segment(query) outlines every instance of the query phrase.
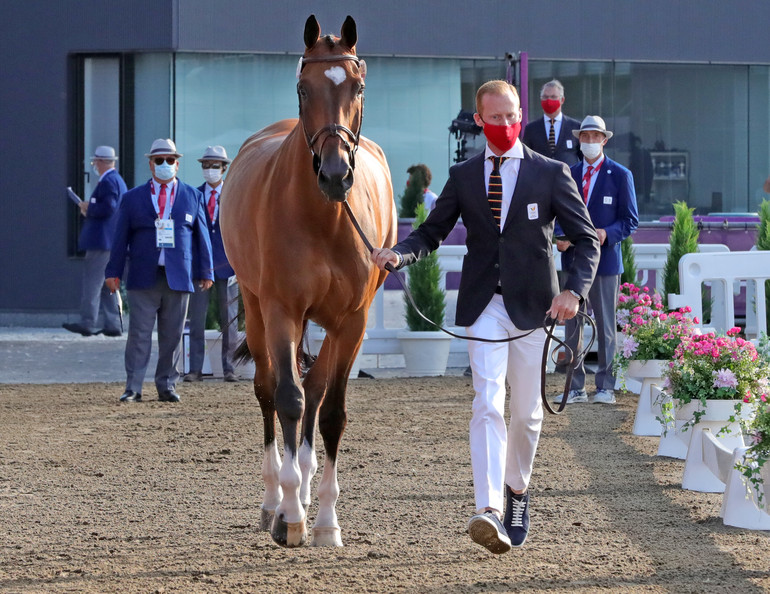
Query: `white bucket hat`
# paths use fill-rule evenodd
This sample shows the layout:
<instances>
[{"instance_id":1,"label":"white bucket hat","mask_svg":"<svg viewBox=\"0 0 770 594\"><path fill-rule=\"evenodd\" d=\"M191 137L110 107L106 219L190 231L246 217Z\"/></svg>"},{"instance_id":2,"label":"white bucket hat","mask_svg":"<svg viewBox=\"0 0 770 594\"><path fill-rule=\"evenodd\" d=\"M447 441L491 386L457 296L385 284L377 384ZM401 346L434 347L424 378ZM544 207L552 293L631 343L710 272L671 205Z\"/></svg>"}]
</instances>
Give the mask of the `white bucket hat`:
<instances>
[{"instance_id":1,"label":"white bucket hat","mask_svg":"<svg viewBox=\"0 0 770 594\"><path fill-rule=\"evenodd\" d=\"M227 164L231 163L231 159L228 159L226 151L223 146L219 145L213 146L208 146L204 152L203 156L197 160L200 162L207 161L220 161Z\"/></svg>"},{"instance_id":2,"label":"white bucket hat","mask_svg":"<svg viewBox=\"0 0 770 594\"><path fill-rule=\"evenodd\" d=\"M98 146L94 151L94 153L91 157L92 160L95 159L115 161L118 160L114 148L109 146L104 145L102 146Z\"/></svg>"},{"instance_id":3,"label":"white bucket hat","mask_svg":"<svg viewBox=\"0 0 770 594\"><path fill-rule=\"evenodd\" d=\"M607 139L609 139L613 136L613 132L606 129L605 121L601 117L589 115L585 117L581 124L580 130L572 130L574 137L579 139L580 132L587 131L598 131L604 134Z\"/></svg>"},{"instance_id":4,"label":"white bucket hat","mask_svg":"<svg viewBox=\"0 0 770 594\"><path fill-rule=\"evenodd\" d=\"M178 158L183 156L182 154L177 152L175 144L171 139L156 139L152 144L150 152L144 155L147 157L152 157L158 155L173 155Z\"/></svg>"}]
</instances>

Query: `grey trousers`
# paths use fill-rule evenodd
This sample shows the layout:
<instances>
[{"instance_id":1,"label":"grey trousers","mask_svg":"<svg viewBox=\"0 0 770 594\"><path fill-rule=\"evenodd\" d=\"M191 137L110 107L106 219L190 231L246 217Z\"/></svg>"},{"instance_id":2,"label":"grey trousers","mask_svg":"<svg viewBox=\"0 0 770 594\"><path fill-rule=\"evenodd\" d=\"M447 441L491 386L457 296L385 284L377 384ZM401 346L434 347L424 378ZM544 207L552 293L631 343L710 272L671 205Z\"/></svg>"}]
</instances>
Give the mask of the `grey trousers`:
<instances>
[{"instance_id":1,"label":"grey trousers","mask_svg":"<svg viewBox=\"0 0 770 594\"><path fill-rule=\"evenodd\" d=\"M110 257L110 250L87 250L85 254L80 307L81 325L93 332L104 329L122 331L118 308L117 296L109 291L105 284L105 269Z\"/></svg>"},{"instance_id":2,"label":"grey trousers","mask_svg":"<svg viewBox=\"0 0 770 594\"><path fill-rule=\"evenodd\" d=\"M616 307L618 296L620 275L597 275L589 291L588 300L593 311L593 316L597 327L598 365L595 380L597 390L613 390L616 379L612 371L612 364L616 349L617 337ZM577 333L578 317L566 321L565 328L566 342L574 352L583 347L577 344ZM572 389L579 390L585 388L585 366L582 361L574 373L572 383Z\"/></svg>"},{"instance_id":3,"label":"grey trousers","mask_svg":"<svg viewBox=\"0 0 770 594\"><path fill-rule=\"evenodd\" d=\"M221 330L222 352L222 367L224 373L234 372L233 355L237 340L238 288L237 282L229 285L227 279L216 279L212 290L216 290L218 307L218 318ZM205 325L211 292L197 289L190 297L188 316L190 321L189 327L190 347L190 372L201 372L203 364L205 351Z\"/></svg>"},{"instance_id":4,"label":"grey trousers","mask_svg":"<svg viewBox=\"0 0 770 594\"><path fill-rule=\"evenodd\" d=\"M125 364L127 376L126 389L140 393L150 359L152 344L152 333L157 318L158 350L158 359L155 375L155 384L159 393L174 388L180 376L179 364L181 357L182 338L190 293L171 290L167 282L164 268L159 267L155 285L147 290L128 290L128 298L130 310L128 336L125 354Z\"/></svg>"}]
</instances>

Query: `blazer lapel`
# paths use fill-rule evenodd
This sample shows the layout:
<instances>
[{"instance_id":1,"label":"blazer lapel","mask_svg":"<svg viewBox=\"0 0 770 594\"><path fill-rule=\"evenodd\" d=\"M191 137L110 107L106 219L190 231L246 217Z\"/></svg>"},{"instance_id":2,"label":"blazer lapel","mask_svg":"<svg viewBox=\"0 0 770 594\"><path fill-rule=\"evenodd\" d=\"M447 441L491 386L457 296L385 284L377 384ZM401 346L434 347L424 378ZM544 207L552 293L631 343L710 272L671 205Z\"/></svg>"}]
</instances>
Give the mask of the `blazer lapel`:
<instances>
[{"instance_id":1,"label":"blazer lapel","mask_svg":"<svg viewBox=\"0 0 770 594\"><path fill-rule=\"evenodd\" d=\"M519 170L506 219L503 225L504 230L519 210L525 206L527 188L532 187L536 182L535 175L533 171L531 158L525 146L524 153L524 158L521 160Z\"/></svg>"},{"instance_id":2,"label":"blazer lapel","mask_svg":"<svg viewBox=\"0 0 770 594\"><path fill-rule=\"evenodd\" d=\"M602 200L603 189L605 182L607 166L607 158L605 157L599 170L596 174L596 179L588 201L588 205L589 211L592 206L596 204L596 200Z\"/></svg>"},{"instance_id":3,"label":"blazer lapel","mask_svg":"<svg viewBox=\"0 0 770 594\"><path fill-rule=\"evenodd\" d=\"M469 163L472 168L469 172L468 179L471 185L469 195L473 197L477 197L479 212L486 212L489 223L494 227L496 226L487 195L484 152L472 158L477 160L473 164Z\"/></svg>"}]
</instances>

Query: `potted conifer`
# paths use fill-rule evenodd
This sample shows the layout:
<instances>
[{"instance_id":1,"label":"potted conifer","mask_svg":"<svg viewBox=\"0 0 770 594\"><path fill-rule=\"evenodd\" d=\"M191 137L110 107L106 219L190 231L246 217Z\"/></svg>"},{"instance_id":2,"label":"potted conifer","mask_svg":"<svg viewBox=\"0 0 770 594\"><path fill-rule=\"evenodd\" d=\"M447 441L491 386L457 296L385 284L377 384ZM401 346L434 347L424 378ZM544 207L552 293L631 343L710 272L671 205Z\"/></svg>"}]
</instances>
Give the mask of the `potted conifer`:
<instances>
[{"instance_id":1,"label":"potted conifer","mask_svg":"<svg viewBox=\"0 0 770 594\"><path fill-rule=\"evenodd\" d=\"M689 208L684 200L673 204L675 217L669 241L670 245L664 269L663 276L664 295L679 293L680 288L678 267L680 258L688 253L697 253L698 247L699 231L693 217L694 208Z\"/></svg>"},{"instance_id":2,"label":"potted conifer","mask_svg":"<svg viewBox=\"0 0 770 594\"><path fill-rule=\"evenodd\" d=\"M435 376L444 374L447 367L451 337L437 329L418 314L405 294L407 331L399 332L398 337L404 354L406 369L409 376ZM446 303L445 292L440 286L441 271L438 262L438 255L434 252L408 267L408 286L417 307L428 318L440 326L444 324ZM427 217L427 211L421 202L416 208L416 216L412 227L417 228Z\"/></svg>"}]
</instances>

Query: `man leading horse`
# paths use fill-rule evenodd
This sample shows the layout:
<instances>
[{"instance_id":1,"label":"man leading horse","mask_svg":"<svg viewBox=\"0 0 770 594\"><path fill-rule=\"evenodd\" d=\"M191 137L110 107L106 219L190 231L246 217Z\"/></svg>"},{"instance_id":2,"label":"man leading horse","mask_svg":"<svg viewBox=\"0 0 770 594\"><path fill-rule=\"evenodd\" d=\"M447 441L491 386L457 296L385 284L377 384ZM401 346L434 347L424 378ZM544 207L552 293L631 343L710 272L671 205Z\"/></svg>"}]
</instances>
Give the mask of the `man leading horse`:
<instances>
[{"instance_id":1,"label":"man leading horse","mask_svg":"<svg viewBox=\"0 0 770 594\"><path fill-rule=\"evenodd\" d=\"M470 446L477 513L469 520L468 531L473 540L497 555L524 544L529 530L529 484L543 419L540 365L546 335L542 325L546 315L559 320L574 318L594 279L599 259L598 237L567 166L531 151L518 140L522 116L517 89L505 81L488 81L477 90L475 122L483 128L487 141L485 151L452 167L446 184L426 221L393 248L374 249L372 259L379 267L408 265L439 247L461 215L467 231L467 249L457 301L456 324L467 327L468 336L499 340L535 331L513 342L494 343L470 341L468 346L475 393L470 426ZM552 253L554 218L575 247L575 258L563 289L560 293ZM504 418L506 378L511 388L510 419L507 431Z\"/></svg>"}]
</instances>

